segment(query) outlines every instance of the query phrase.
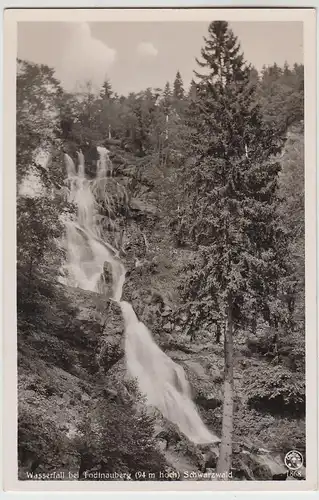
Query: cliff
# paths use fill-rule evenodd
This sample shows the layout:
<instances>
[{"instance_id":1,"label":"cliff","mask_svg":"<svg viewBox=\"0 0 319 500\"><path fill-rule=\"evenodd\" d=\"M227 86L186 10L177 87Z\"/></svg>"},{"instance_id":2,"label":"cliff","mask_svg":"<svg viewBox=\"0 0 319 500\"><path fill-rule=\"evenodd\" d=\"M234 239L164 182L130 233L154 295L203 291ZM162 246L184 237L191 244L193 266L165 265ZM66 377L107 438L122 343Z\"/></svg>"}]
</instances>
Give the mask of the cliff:
<instances>
[{"instance_id":1,"label":"cliff","mask_svg":"<svg viewBox=\"0 0 319 500\"><path fill-rule=\"evenodd\" d=\"M19 318L19 442L20 478L25 480L30 472L37 473L59 470L65 471L65 480L70 472L76 478L83 461L83 422L96 411L97 406L105 403L106 419L108 411L124 411L123 398L127 397L134 401L136 393L126 369L123 348L123 324L118 306L101 295L54 284L54 294L50 296L49 305L34 321L32 316ZM237 400L236 405L236 432L234 448L233 479L271 479L274 474L286 474L286 469L283 464L283 455L285 449L280 442L291 425L291 420L256 412L247 405L247 385L251 379L251 370L267 369L263 361L250 357L242 349L237 351L235 371ZM204 420L213 431L219 433L221 426L223 363L222 345L212 343L210 339L203 339L195 344L171 332L161 343L162 347L169 356L184 368L191 385L194 399ZM150 411L152 420L153 451L162 464L163 480L178 474L181 479L205 479L204 472L214 471L218 449L193 445L178 430L175 426L166 421L155 411ZM97 464L89 463L88 470L96 470ZM132 434L132 446L137 445ZM299 444L289 441L289 447ZM162 317L166 322L165 309ZM43 302L49 299L43 295ZM121 454L120 445L117 454Z\"/></svg>"}]
</instances>

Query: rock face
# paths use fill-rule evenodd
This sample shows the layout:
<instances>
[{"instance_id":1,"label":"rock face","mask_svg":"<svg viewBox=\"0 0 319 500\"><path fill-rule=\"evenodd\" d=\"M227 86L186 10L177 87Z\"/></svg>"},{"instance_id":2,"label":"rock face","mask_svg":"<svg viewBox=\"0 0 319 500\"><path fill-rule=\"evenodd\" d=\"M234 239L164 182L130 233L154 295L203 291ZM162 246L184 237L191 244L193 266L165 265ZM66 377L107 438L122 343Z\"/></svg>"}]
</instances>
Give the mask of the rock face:
<instances>
[{"instance_id":1,"label":"rock face","mask_svg":"<svg viewBox=\"0 0 319 500\"><path fill-rule=\"evenodd\" d=\"M126 370L123 347L123 324L119 307L101 295L59 286L57 296L64 296L63 305L57 300L50 300L50 314L46 314L45 323L40 322L36 325L20 320L19 339L19 413L23 419L38 419L41 415L43 438L42 447L46 453L54 453L54 446L68 450L69 455L69 468L76 471L79 467L79 456L71 451L84 415L101 396L110 405L115 404L125 391L131 397L129 382L130 378ZM192 389L193 397L206 424L218 435L221 428L223 361L221 347L208 342L195 344L180 343L173 340L163 342L161 346L172 359L184 368ZM155 418L155 437L158 449L174 472L178 471L180 480L207 480L207 474L212 476L218 456L218 448L195 446L172 424L164 419L154 408L147 411ZM262 445L244 437L234 445L233 478L238 480L271 479L274 474L286 474L281 457L274 456ZM30 449L23 449L21 475L26 468L37 468L38 453L30 444ZM46 436L47 429L55 427L58 436ZM241 383L240 376L237 383Z\"/></svg>"}]
</instances>

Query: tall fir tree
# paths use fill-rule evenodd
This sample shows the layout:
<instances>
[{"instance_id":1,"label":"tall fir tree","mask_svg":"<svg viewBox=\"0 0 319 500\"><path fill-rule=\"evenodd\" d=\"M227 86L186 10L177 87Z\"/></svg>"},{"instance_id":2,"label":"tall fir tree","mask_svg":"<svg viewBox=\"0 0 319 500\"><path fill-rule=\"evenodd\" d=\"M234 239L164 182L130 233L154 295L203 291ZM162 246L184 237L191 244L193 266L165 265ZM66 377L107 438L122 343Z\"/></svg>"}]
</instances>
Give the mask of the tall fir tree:
<instances>
[{"instance_id":1,"label":"tall fir tree","mask_svg":"<svg viewBox=\"0 0 319 500\"><path fill-rule=\"evenodd\" d=\"M262 80L266 85L270 85L270 84L279 80L279 79L282 75L282 70L275 62L274 64L266 67L264 66L262 69Z\"/></svg>"},{"instance_id":2,"label":"tall fir tree","mask_svg":"<svg viewBox=\"0 0 319 500\"><path fill-rule=\"evenodd\" d=\"M163 92L163 96L162 103L163 108L167 113L172 103L172 94L169 81L165 85Z\"/></svg>"},{"instance_id":3,"label":"tall fir tree","mask_svg":"<svg viewBox=\"0 0 319 500\"><path fill-rule=\"evenodd\" d=\"M191 99L191 100L196 98L197 92L196 82L192 78L188 92L188 98Z\"/></svg>"},{"instance_id":4,"label":"tall fir tree","mask_svg":"<svg viewBox=\"0 0 319 500\"><path fill-rule=\"evenodd\" d=\"M195 304L196 317L199 322L223 322L225 326L224 343L225 364L224 371L224 391L222 439L217 470L223 472L230 471L232 456L233 412L234 384L233 379L233 337L235 325L246 325L250 315L277 297L278 281L285 270L283 251L286 236L277 211L278 200L277 182L280 165L273 159L281 150L284 138L263 122L255 96L255 87L251 81L251 67L245 63L238 41L226 22L212 22L209 27L209 37L205 38L205 47L201 50L202 60L198 62L201 68L205 68L204 74L196 73L199 82L197 86L197 98L190 103L188 121L188 131L185 147L187 160L183 172L185 187L180 222L180 240L190 240L197 250L197 259L191 270L184 290L191 304Z\"/></svg>"},{"instance_id":5,"label":"tall fir tree","mask_svg":"<svg viewBox=\"0 0 319 500\"><path fill-rule=\"evenodd\" d=\"M246 77L249 70L247 66L244 74L242 70L244 63L244 56L240 51L240 47L236 37L228 27L228 23L224 21L218 21L210 24L208 30L209 37L204 37L205 45L201 50L202 61L197 58L195 59L199 66L207 70L206 75L195 71L195 75L203 81L214 83L215 81L223 84L228 83L233 79L242 81Z\"/></svg>"},{"instance_id":6,"label":"tall fir tree","mask_svg":"<svg viewBox=\"0 0 319 500\"><path fill-rule=\"evenodd\" d=\"M250 72L250 80L252 84L257 85L259 82L259 75L257 69L253 66L252 65Z\"/></svg>"},{"instance_id":7,"label":"tall fir tree","mask_svg":"<svg viewBox=\"0 0 319 500\"><path fill-rule=\"evenodd\" d=\"M184 98L184 90L183 81L181 75L179 71L177 71L173 86L173 97L178 100L180 100Z\"/></svg>"},{"instance_id":8,"label":"tall fir tree","mask_svg":"<svg viewBox=\"0 0 319 500\"><path fill-rule=\"evenodd\" d=\"M111 84L108 80L105 80L100 92L100 97L103 99L111 99L113 96L113 92Z\"/></svg>"}]
</instances>

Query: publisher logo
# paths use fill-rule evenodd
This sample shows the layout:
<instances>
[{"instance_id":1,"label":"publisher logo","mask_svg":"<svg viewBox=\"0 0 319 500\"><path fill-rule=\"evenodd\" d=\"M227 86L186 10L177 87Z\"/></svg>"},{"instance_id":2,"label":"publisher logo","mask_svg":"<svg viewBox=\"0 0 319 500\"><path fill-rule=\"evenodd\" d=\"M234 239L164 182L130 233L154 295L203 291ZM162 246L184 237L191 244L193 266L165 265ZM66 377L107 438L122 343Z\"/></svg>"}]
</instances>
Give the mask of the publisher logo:
<instances>
[{"instance_id":1,"label":"publisher logo","mask_svg":"<svg viewBox=\"0 0 319 500\"><path fill-rule=\"evenodd\" d=\"M284 461L287 468L292 471L295 471L301 468L303 464L303 458L302 454L298 451L297 450L293 450L288 452L285 456Z\"/></svg>"}]
</instances>

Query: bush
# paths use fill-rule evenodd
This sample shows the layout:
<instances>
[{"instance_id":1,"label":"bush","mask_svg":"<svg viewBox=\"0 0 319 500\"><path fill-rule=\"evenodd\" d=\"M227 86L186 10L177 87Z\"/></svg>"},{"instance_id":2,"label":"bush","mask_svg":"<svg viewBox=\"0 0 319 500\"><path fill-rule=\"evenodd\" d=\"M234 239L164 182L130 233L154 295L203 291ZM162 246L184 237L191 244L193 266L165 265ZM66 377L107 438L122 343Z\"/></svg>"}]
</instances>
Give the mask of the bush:
<instances>
[{"instance_id":1,"label":"bush","mask_svg":"<svg viewBox=\"0 0 319 500\"><path fill-rule=\"evenodd\" d=\"M273 351L274 346L273 343L273 337L267 332L263 331L263 332L255 336L248 336L246 341L246 345L249 351L254 354L265 355L270 355L274 356Z\"/></svg>"},{"instance_id":2,"label":"bush","mask_svg":"<svg viewBox=\"0 0 319 500\"><path fill-rule=\"evenodd\" d=\"M95 408L88 413L81 426L82 438L78 441L77 448L81 458L80 475L81 479L90 479L85 477L85 472L97 471L101 473L110 473L115 472L130 473L133 480L136 472L154 473L157 475L160 471L164 471L167 465L164 457L156 447L154 432L155 416L147 414L143 400L140 396L136 398L129 395L128 391L123 389L121 393L117 392L114 397L106 399L101 397L97 400Z\"/></svg>"},{"instance_id":3,"label":"bush","mask_svg":"<svg viewBox=\"0 0 319 500\"><path fill-rule=\"evenodd\" d=\"M295 416L302 416L305 412L305 383L304 378L296 373L292 372L285 367L280 365L274 366L269 365L269 370L256 370L251 378L252 382L248 385L247 390L248 397L247 401L249 406L258 410L265 411L276 414Z\"/></svg>"},{"instance_id":4,"label":"bush","mask_svg":"<svg viewBox=\"0 0 319 500\"><path fill-rule=\"evenodd\" d=\"M115 337L110 335L102 340L99 354L98 355L98 363L100 367L106 372L124 356L122 341L122 339L119 335Z\"/></svg>"},{"instance_id":5,"label":"bush","mask_svg":"<svg viewBox=\"0 0 319 500\"><path fill-rule=\"evenodd\" d=\"M305 372L305 338L304 331L298 330L294 332L281 338L278 344L278 352L280 357L280 361L291 369L291 370L301 372L303 377L305 377L304 370Z\"/></svg>"},{"instance_id":6,"label":"bush","mask_svg":"<svg viewBox=\"0 0 319 500\"><path fill-rule=\"evenodd\" d=\"M258 335L254 336L250 335L246 340L246 355L250 356L251 354L264 356L269 359L273 359L277 357L278 361L294 371L304 371L305 361L305 339L303 331L289 331L291 332L280 331L278 336L277 349L275 349L274 340L273 341L274 335L270 329L261 331Z\"/></svg>"},{"instance_id":7,"label":"bush","mask_svg":"<svg viewBox=\"0 0 319 500\"><path fill-rule=\"evenodd\" d=\"M43 334L43 335L31 338L30 337L29 343L39 354L40 358L66 371L72 371L72 369L77 363L77 353L73 350L71 350L70 346L64 341L53 336L47 334Z\"/></svg>"},{"instance_id":8,"label":"bush","mask_svg":"<svg viewBox=\"0 0 319 500\"><path fill-rule=\"evenodd\" d=\"M275 454L283 454L292 449L296 449L303 453L305 452L305 419L294 419L290 417L284 418L280 416L275 416L268 413L261 413L255 410L250 410L246 407L242 407L236 414L234 425L234 441L238 442L247 441L252 442L258 447L263 447Z\"/></svg>"},{"instance_id":9,"label":"bush","mask_svg":"<svg viewBox=\"0 0 319 500\"><path fill-rule=\"evenodd\" d=\"M20 467L27 467L29 472L45 472L69 466L72 459L72 449L71 442L55 424L52 420L43 418L38 412L30 407L20 406L18 416L18 458Z\"/></svg>"},{"instance_id":10,"label":"bush","mask_svg":"<svg viewBox=\"0 0 319 500\"><path fill-rule=\"evenodd\" d=\"M287 418L279 421L269 429L265 428L261 429L259 435L260 439L267 443L273 452L277 452L283 456L289 451L295 449L301 452L305 459L306 449L306 433L305 435L306 428L304 420L294 420Z\"/></svg>"}]
</instances>

